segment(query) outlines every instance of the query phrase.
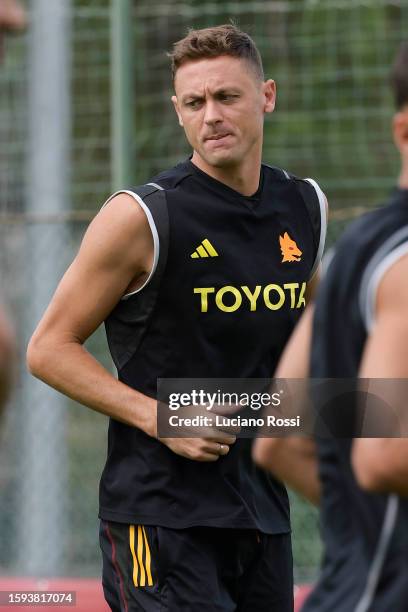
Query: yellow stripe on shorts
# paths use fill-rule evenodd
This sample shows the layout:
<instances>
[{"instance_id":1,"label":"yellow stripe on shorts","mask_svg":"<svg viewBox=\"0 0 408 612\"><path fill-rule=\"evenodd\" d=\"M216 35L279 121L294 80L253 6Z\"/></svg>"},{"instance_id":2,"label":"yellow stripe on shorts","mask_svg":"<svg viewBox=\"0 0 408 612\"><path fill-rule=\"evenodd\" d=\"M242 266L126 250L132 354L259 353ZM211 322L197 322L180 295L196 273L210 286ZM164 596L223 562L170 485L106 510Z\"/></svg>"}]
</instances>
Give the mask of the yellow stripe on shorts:
<instances>
[{"instance_id":1,"label":"yellow stripe on shorts","mask_svg":"<svg viewBox=\"0 0 408 612\"><path fill-rule=\"evenodd\" d=\"M130 549L132 554L133 562L133 582L135 587L138 587L138 579L139 567L135 551L135 526L130 524L129 529L129 537Z\"/></svg>"},{"instance_id":2,"label":"yellow stripe on shorts","mask_svg":"<svg viewBox=\"0 0 408 612\"><path fill-rule=\"evenodd\" d=\"M146 584L146 576L145 569L143 563L143 535L142 528L139 524L138 527L138 540L137 555L141 572L140 579L140 586L145 586Z\"/></svg>"},{"instance_id":3,"label":"yellow stripe on shorts","mask_svg":"<svg viewBox=\"0 0 408 612\"><path fill-rule=\"evenodd\" d=\"M150 549L147 538L145 528L143 525L144 543L145 543L146 557L146 569L148 580L148 586L153 586L153 581L151 571L151 556Z\"/></svg>"}]
</instances>

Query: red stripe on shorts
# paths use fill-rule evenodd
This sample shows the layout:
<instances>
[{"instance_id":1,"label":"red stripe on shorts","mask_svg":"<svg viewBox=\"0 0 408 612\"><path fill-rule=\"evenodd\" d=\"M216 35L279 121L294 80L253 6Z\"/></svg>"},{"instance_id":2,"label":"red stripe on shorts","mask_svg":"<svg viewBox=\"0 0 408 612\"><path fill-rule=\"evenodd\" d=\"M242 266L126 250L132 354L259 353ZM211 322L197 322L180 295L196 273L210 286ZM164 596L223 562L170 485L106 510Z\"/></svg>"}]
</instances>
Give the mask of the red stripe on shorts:
<instances>
[{"instance_id":1,"label":"red stripe on shorts","mask_svg":"<svg viewBox=\"0 0 408 612\"><path fill-rule=\"evenodd\" d=\"M107 535L112 547L112 562L114 566L116 572L119 579L120 587L120 591L122 598L124 604L125 612L128 612L128 605L125 596L124 589L124 585L122 575L118 564L116 558L116 549L114 541L110 531L108 523L105 523L105 527Z\"/></svg>"}]
</instances>

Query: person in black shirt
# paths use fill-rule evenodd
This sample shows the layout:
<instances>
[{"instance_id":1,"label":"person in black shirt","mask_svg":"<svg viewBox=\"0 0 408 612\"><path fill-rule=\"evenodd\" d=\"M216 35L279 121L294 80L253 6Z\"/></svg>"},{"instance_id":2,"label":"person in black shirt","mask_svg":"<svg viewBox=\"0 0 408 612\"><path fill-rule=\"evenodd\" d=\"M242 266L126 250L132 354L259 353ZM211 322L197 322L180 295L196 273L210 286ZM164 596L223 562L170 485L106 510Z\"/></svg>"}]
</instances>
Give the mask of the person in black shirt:
<instances>
[{"instance_id":1,"label":"person in black shirt","mask_svg":"<svg viewBox=\"0 0 408 612\"><path fill-rule=\"evenodd\" d=\"M408 441L404 438L337 438L334 431L333 437L316 437L316 441L301 438L281 440L259 439L254 448L254 456L258 462L312 501L320 504L323 543L325 548L320 579L303 607L302 612L406 612L408 607ZM339 241L317 294L315 305L307 308L286 349L276 373L276 377L301 378L309 375L314 378L371 379L372 389L378 389L378 398L391 398L393 389L396 403L388 402L393 411L399 409L401 381L408 378L408 53L406 42L400 49L395 62L392 81L398 109L393 121L394 140L401 154L401 170L398 186L387 205L366 214L351 224ZM342 407L343 414L356 415L359 404L351 394L350 404ZM399 423L406 428L406 392ZM384 382L372 379L392 379Z\"/></svg>"},{"instance_id":2,"label":"person in black shirt","mask_svg":"<svg viewBox=\"0 0 408 612\"><path fill-rule=\"evenodd\" d=\"M28 361L31 372L76 400L110 416L107 459L100 486L101 545L104 559L103 581L105 596L112 610L288 612L293 609L293 584L288 500L285 489L251 461L251 441L236 438L234 431L209 426L202 437L161 437L157 435L157 379L192 378L262 378L270 376L289 336L307 301L306 290L319 266L326 230L326 207L324 194L312 179L301 180L280 169L261 164L264 116L275 108L275 82L264 79L260 56L251 38L230 24L191 32L174 46L172 57L175 94L172 98L179 121L193 150L191 158L151 179L147 184L114 193L90 225L75 261L66 273L28 348ZM104 320L110 351L118 371L118 381L85 351L82 343Z\"/></svg>"}]
</instances>

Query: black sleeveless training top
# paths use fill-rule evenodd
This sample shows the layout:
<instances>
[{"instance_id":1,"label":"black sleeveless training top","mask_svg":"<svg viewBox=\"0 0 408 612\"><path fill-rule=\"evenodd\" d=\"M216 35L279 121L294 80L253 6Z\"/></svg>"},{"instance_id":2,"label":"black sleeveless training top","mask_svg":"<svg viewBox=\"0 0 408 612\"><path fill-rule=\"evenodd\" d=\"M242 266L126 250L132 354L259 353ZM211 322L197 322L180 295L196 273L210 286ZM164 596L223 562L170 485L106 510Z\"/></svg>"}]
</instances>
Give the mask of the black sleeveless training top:
<instances>
[{"instance_id":1,"label":"black sleeveless training top","mask_svg":"<svg viewBox=\"0 0 408 612\"><path fill-rule=\"evenodd\" d=\"M408 501L395 496L365 493L356 483L351 466L351 439L317 439L320 476L322 484L321 525L325 551L320 580L301 612L408 612ZM374 323L376 291L383 275L397 259L408 252L408 191L397 190L388 205L365 214L350 225L340 240L317 295L313 329L311 372L312 378L357 378L364 347ZM344 406L345 416L350 415L350 406Z\"/></svg>"},{"instance_id":2,"label":"black sleeveless training top","mask_svg":"<svg viewBox=\"0 0 408 612\"><path fill-rule=\"evenodd\" d=\"M283 348L305 305L305 286L320 261L326 230L324 195L314 181L298 179L279 169L262 165L259 189L253 196L247 198L201 171L189 160L154 178L150 184L126 191L136 199L147 214L155 244L154 267L147 284L140 290L122 298L105 322L109 347L121 381L151 397L157 397L157 378L263 378L272 376ZM178 456L161 443L141 431L111 419L108 437L108 455L100 486L100 517L112 521L158 525L174 528L200 526L255 528L267 533L282 533L290 530L288 501L284 487L251 462L251 440L239 438L228 454L213 463L197 462Z\"/></svg>"}]
</instances>

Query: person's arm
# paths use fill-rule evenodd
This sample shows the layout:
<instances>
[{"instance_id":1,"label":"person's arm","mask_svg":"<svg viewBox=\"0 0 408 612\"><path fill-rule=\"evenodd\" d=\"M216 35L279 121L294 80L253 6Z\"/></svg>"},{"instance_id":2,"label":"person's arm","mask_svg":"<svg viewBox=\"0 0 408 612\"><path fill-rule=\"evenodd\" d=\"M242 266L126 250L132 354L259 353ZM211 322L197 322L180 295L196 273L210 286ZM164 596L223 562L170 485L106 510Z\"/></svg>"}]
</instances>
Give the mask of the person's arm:
<instances>
[{"instance_id":1,"label":"person's arm","mask_svg":"<svg viewBox=\"0 0 408 612\"><path fill-rule=\"evenodd\" d=\"M320 498L320 484L316 451L316 446L312 437L288 436L281 438L258 438L253 445L253 457L256 463L265 469L271 471L274 475L314 504L318 506ZM306 301L307 307L291 336L287 345L282 355L274 377L279 378L298 379L307 378L309 374L309 361L314 307L312 303L320 283L322 266L321 262L312 278L308 281L306 291ZM328 201L324 195L326 222L328 217Z\"/></svg>"},{"instance_id":2,"label":"person's arm","mask_svg":"<svg viewBox=\"0 0 408 612\"><path fill-rule=\"evenodd\" d=\"M157 437L157 411L156 400L148 397L119 381L98 362L82 345L107 317L123 295L143 284L151 269L153 260L153 239L146 215L132 197L126 194L118 194L98 213L87 230L78 254L62 279L28 346L27 357L28 368L32 374L64 394L89 407L126 424L139 428L149 435ZM226 454L232 439L224 434L217 442L198 439L171 439L161 440L175 452L192 459L208 461L217 459L220 454ZM225 445L220 453L220 444Z\"/></svg>"},{"instance_id":3,"label":"person's arm","mask_svg":"<svg viewBox=\"0 0 408 612\"><path fill-rule=\"evenodd\" d=\"M360 378L373 378L408 379L408 254L400 259L385 273L378 287L375 312L375 323L366 343L359 374ZM366 490L380 492L394 492L408 496L408 438L360 438L353 441L352 460L355 475L360 485Z\"/></svg>"},{"instance_id":4,"label":"person's arm","mask_svg":"<svg viewBox=\"0 0 408 612\"><path fill-rule=\"evenodd\" d=\"M320 263L317 269L312 278L308 281L305 294L306 304L309 304L315 298L320 281L321 277L321 265Z\"/></svg>"},{"instance_id":5,"label":"person's arm","mask_svg":"<svg viewBox=\"0 0 408 612\"><path fill-rule=\"evenodd\" d=\"M255 442L253 448L253 459L262 467L269 470L278 478L317 506L320 496L320 484L318 473L315 443L311 438L291 436L280 438L258 438ZM306 309L294 331L284 351L275 374L275 378L290 378L299 379L307 377L309 369L309 360L313 315L313 306L309 305Z\"/></svg>"},{"instance_id":6,"label":"person's arm","mask_svg":"<svg viewBox=\"0 0 408 612\"><path fill-rule=\"evenodd\" d=\"M363 489L373 492L394 492L400 495L408 496L408 440L404 438L361 438L355 440L353 447L353 467L358 482Z\"/></svg>"},{"instance_id":7,"label":"person's arm","mask_svg":"<svg viewBox=\"0 0 408 612\"><path fill-rule=\"evenodd\" d=\"M15 350L13 334L10 325L5 316L2 310L0 310L0 415L1 415L11 390L14 368L14 357Z\"/></svg>"}]
</instances>

